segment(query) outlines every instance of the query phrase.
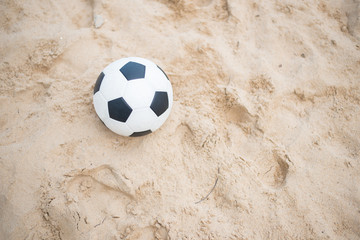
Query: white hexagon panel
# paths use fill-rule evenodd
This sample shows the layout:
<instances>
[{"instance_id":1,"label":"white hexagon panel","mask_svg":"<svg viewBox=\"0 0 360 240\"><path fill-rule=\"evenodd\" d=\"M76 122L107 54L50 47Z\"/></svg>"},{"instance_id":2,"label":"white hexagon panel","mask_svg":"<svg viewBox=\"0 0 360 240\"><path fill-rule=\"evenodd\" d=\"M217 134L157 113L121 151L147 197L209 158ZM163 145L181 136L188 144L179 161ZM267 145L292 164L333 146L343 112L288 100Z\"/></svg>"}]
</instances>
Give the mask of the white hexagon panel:
<instances>
[{"instance_id":1,"label":"white hexagon panel","mask_svg":"<svg viewBox=\"0 0 360 240\"><path fill-rule=\"evenodd\" d=\"M124 94L124 98L129 105L133 109L148 108L150 105L154 97L155 92L153 88L149 83L148 79L142 78L144 79L139 79L131 81L128 82L127 86L126 91Z\"/></svg>"}]
</instances>

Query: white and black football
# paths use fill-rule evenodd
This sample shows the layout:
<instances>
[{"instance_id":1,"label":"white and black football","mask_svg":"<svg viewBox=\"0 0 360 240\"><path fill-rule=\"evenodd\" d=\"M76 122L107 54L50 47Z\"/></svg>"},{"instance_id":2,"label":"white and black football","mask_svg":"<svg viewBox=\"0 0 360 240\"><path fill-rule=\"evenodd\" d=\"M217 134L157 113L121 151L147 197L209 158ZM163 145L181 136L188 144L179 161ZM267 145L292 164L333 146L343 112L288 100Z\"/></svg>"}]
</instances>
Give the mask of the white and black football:
<instances>
[{"instance_id":1,"label":"white and black football","mask_svg":"<svg viewBox=\"0 0 360 240\"><path fill-rule=\"evenodd\" d=\"M153 132L157 129L165 122L169 115L172 107L173 99L173 93L171 84L166 74L161 68L151 61L137 57L131 57L118 60L108 65L100 74L95 84L94 90L93 101L96 113L103 122L109 129L118 134L124 136L142 136Z\"/></svg>"}]
</instances>

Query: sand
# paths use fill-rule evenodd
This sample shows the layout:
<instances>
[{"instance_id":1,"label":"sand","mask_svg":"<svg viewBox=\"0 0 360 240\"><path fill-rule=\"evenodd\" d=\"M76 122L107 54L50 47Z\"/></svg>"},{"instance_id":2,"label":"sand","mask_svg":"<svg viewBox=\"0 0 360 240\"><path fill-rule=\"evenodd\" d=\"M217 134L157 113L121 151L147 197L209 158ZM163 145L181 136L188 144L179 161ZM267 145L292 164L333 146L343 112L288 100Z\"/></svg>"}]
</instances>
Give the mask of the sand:
<instances>
[{"instance_id":1,"label":"sand","mask_svg":"<svg viewBox=\"0 0 360 240\"><path fill-rule=\"evenodd\" d=\"M234 239L360 239L360 1L317 0L313 1L157 0L48 1L2 0L0 4L0 80L0 239ZM157 63L169 75L174 91L174 105L169 118L159 130L142 138L126 138L114 134L101 123L92 106L92 92L97 77L104 67L113 61L128 56L145 57Z\"/></svg>"}]
</instances>

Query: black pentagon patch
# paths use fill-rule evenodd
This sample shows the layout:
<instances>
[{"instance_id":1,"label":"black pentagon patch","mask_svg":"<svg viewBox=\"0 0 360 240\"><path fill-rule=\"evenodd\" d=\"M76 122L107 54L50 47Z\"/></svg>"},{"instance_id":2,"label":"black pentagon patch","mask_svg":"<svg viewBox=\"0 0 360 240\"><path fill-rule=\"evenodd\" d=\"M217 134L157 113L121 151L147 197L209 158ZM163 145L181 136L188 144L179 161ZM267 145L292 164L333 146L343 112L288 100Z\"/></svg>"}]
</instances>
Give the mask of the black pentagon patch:
<instances>
[{"instance_id":1,"label":"black pentagon patch","mask_svg":"<svg viewBox=\"0 0 360 240\"><path fill-rule=\"evenodd\" d=\"M168 109L169 105L168 95L167 92L162 92L156 91L152 102L150 107L158 117L162 114Z\"/></svg>"},{"instance_id":2,"label":"black pentagon patch","mask_svg":"<svg viewBox=\"0 0 360 240\"><path fill-rule=\"evenodd\" d=\"M103 72L101 72L101 73L98 77L94 87L94 94L99 91L100 87L101 84L104 77L105 76Z\"/></svg>"},{"instance_id":3,"label":"black pentagon patch","mask_svg":"<svg viewBox=\"0 0 360 240\"><path fill-rule=\"evenodd\" d=\"M126 122L126 121L129 117L132 111L132 109L122 97L121 97L108 102L108 106L109 114L110 118L122 122Z\"/></svg>"},{"instance_id":4,"label":"black pentagon patch","mask_svg":"<svg viewBox=\"0 0 360 240\"><path fill-rule=\"evenodd\" d=\"M138 137L146 135L152 132L151 130L145 130L147 131L138 132L134 132L134 133L129 136L131 137Z\"/></svg>"},{"instance_id":5,"label":"black pentagon patch","mask_svg":"<svg viewBox=\"0 0 360 240\"><path fill-rule=\"evenodd\" d=\"M157 66L164 74L169 81L170 81L166 73L157 65Z\"/></svg>"},{"instance_id":6,"label":"black pentagon patch","mask_svg":"<svg viewBox=\"0 0 360 240\"><path fill-rule=\"evenodd\" d=\"M145 78L145 66L141 64L134 62L129 62L123 66L120 70L120 71L125 77L128 81L135 79Z\"/></svg>"}]
</instances>

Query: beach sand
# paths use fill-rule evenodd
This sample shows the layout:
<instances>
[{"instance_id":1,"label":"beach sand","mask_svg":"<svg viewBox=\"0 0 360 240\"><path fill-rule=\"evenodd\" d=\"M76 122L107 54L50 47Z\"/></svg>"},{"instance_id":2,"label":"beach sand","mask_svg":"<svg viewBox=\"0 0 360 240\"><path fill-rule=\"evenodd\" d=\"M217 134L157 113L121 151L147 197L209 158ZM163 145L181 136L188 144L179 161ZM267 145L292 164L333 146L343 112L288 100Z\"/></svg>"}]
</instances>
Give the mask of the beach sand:
<instances>
[{"instance_id":1,"label":"beach sand","mask_svg":"<svg viewBox=\"0 0 360 240\"><path fill-rule=\"evenodd\" d=\"M2 0L0 4L0 58L0 239L281 239L360 239L360 1L317 0L313 1L157 0L48 1ZM96 115L92 103L93 88L98 75L106 65L119 58L137 56L152 60L166 72L172 83L174 94L173 110L165 124L156 132L140 138L127 138L116 135L106 128Z\"/></svg>"}]
</instances>

